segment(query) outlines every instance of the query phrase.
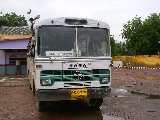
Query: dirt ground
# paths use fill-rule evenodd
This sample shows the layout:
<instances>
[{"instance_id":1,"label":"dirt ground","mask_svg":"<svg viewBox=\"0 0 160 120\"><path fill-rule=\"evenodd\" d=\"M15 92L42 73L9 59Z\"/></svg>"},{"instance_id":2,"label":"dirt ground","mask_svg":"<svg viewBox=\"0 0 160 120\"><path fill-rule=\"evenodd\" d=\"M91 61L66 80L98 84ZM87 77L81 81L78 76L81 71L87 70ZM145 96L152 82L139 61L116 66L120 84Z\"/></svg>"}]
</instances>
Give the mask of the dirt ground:
<instances>
[{"instance_id":1,"label":"dirt ground","mask_svg":"<svg viewBox=\"0 0 160 120\"><path fill-rule=\"evenodd\" d=\"M112 69L112 91L110 97L105 98L102 106L98 109L94 109L89 106L87 100L73 101L48 102L48 110L42 113L38 112L35 106L35 101L34 96L32 92L29 88L29 86L9 87L0 87L0 120L160 120L160 79L160 69ZM22 77L10 76L0 76L0 82L7 80L12 82L11 77L15 81L27 81L26 76Z\"/></svg>"},{"instance_id":2,"label":"dirt ground","mask_svg":"<svg viewBox=\"0 0 160 120\"><path fill-rule=\"evenodd\" d=\"M112 72L112 93L110 97L109 98L105 98L101 111L105 114L117 117L117 119L136 120L160 120L160 103L159 105L160 99L160 70L150 69L139 69L141 70L133 69L113 69Z\"/></svg>"}]
</instances>

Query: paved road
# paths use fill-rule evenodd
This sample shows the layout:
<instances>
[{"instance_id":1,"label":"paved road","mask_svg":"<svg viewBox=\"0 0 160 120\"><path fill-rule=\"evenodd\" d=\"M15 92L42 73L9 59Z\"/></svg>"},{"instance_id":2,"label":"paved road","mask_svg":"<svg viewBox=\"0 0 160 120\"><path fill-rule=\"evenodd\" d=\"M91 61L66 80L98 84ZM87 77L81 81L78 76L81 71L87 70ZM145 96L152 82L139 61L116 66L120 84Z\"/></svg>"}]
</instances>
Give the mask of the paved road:
<instances>
[{"instance_id":1,"label":"paved road","mask_svg":"<svg viewBox=\"0 0 160 120\"><path fill-rule=\"evenodd\" d=\"M160 120L160 80L160 70L139 70L123 69L117 70L119 69L112 69L112 92L110 97L104 99L103 105L98 109L94 109L89 107L87 100L75 101L71 101L49 102L47 103L48 109L45 113L41 113L36 110L34 96L30 90L28 86L10 87L0 87L0 120L9 120L7 119L14 120Z\"/></svg>"}]
</instances>

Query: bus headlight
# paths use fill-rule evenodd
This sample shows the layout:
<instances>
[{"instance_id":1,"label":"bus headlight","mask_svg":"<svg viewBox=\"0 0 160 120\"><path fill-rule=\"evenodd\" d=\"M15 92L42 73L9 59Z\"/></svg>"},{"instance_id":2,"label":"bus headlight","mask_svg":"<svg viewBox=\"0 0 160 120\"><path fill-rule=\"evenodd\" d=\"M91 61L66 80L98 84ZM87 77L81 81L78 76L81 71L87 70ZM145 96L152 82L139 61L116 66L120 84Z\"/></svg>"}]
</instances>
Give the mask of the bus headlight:
<instances>
[{"instance_id":1,"label":"bus headlight","mask_svg":"<svg viewBox=\"0 0 160 120\"><path fill-rule=\"evenodd\" d=\"M52 83L51 79L42 79L41 82L43 86L47 86L48 84L48 86L52 84Z\"/></svg>"},{"instance_id":2,"label":"bus headlight","mask_svg":"<svg viewBox=\"0 0 160 120\"><path fill-rule=\"evenodd\" d=\"M103 77L101 80L101 84L105 84L109 83L109 78L107 77Z\"/></svg>"}]
</instances>

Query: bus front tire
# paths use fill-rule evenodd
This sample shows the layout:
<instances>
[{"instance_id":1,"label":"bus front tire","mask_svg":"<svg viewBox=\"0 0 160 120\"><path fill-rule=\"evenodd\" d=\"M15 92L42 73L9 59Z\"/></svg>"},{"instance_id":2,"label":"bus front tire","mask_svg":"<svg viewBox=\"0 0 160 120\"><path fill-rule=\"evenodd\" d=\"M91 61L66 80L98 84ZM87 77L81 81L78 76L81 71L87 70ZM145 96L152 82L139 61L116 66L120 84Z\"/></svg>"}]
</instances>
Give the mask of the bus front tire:
<instances>
[{"instance_id":1,"label":"bus front tire","mask_svg":"<svg viewBox=\"0 0 160 120\"><path fill-rule=\"evenodd\" d=\"M36 100L36 106L38 111L40 112L44 112L45 111L46 101L40 101Z\"/></svg>"},{"instance_id":2,"label":"bus front tire","mask_svg":"<svg viewBox=\"0 0 160 120\"><path fill-rule=\"evenodd\" d=\"M103 102L103 98L92 98L94 99L89 99L89 103L91 107L95 108L99 108L102 104Z\"/></svg>"}]
</instances>

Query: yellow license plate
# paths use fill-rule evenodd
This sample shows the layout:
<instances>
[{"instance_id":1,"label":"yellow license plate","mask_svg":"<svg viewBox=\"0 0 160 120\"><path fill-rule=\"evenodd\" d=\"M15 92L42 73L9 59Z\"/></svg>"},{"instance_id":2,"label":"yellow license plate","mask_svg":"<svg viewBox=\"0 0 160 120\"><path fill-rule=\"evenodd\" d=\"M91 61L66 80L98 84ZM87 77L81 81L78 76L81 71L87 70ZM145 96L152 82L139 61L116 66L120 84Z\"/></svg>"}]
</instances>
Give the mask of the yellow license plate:
<instances>
[{"instance_id":1,"label":"yellow license plate","mask_svg":"<svg viewBox=\"0 0 160 120\"><path fill-rule=\"evenodd\" d=\"M74 100L85 99L87 98L87 89L74 89L76 90L71 90L70 93L71 95L70 100Z\"/></svg>"}]
</instances>

